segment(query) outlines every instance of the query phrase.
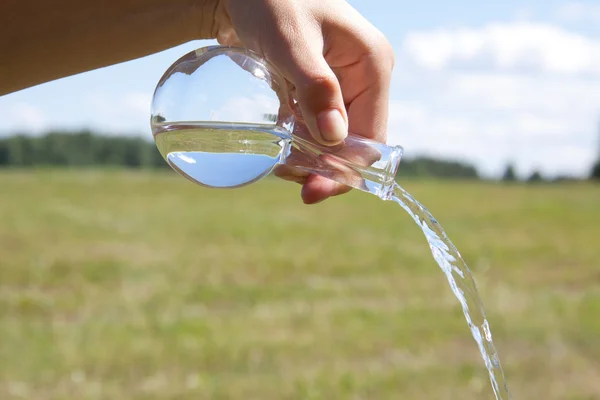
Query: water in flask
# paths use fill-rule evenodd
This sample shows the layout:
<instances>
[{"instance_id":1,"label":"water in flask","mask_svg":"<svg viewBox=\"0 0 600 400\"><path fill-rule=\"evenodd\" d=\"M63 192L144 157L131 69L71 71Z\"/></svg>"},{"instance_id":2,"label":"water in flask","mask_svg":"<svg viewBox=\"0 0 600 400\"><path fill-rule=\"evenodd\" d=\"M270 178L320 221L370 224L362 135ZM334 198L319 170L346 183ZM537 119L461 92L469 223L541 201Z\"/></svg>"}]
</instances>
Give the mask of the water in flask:
<instances>
[{"instance_id":1,"label":"water in flask","mask_svg":"<svg viewBox=\"0 0 600 400\"><path fill-rule=\"evenodd\" d=\"M266 126L247 124L226 124L193 122L154 125L154 135L157 147L171 167L186 178L207 187L224 188L234 188L254 182L269 174L275 165L279 164L289 145L289 141L281 130Z\"/></svg>"}]
</instances>

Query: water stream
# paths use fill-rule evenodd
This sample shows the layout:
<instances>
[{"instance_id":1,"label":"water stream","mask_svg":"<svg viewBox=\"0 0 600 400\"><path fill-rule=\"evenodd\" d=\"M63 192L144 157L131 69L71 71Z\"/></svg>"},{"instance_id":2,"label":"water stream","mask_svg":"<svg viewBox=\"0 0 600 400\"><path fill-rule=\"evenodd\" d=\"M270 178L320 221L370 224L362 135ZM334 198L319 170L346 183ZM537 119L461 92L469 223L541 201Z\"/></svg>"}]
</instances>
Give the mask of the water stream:
<instances>
[{"instance_id":1,"label":"water stream","mask_svg":"<svg viewBox=\"0 0 600 400\"><path fill-rule=\"evenodd\" d=\"M423 205L419 203L416 199L399 185L395 184L393 193L390 200L396 202L408 213L423 232L429 244L433 257L445 275L454 294L460 303L466 320L474 339L478 346L488 372L492 387L497 400L505 400L512 399L505 378L493 340L490 328L475 282L469 269L459 252L450 240L439 223Z\"/></svg>"}]
</instances>

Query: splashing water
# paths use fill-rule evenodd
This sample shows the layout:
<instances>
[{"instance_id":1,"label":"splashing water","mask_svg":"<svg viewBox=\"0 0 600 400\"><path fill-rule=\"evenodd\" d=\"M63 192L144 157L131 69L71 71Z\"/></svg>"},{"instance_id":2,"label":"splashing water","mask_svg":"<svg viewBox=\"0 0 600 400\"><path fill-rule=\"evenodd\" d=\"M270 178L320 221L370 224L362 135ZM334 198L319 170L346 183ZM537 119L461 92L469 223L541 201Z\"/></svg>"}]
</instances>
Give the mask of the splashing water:
<instances>
[{"instance_id":1,"label":"splashing water","mask_svg":"<svg viewBox=\"0 0 600 400\"><path fill-rule=\"evenodd\" d=\"M422 230L428 242L434 258L446 276L453 292L461 304L463 312L473 336L478 346L487 369L495 396L497 400L505 400L512 399L505 378L492 338L491 331L477 289L476 284L468 267L457 250L448 237L441 226L428 210L399 185L395 184L390 200L399 204L414 220Z\"/></svg>"}]
</instances>

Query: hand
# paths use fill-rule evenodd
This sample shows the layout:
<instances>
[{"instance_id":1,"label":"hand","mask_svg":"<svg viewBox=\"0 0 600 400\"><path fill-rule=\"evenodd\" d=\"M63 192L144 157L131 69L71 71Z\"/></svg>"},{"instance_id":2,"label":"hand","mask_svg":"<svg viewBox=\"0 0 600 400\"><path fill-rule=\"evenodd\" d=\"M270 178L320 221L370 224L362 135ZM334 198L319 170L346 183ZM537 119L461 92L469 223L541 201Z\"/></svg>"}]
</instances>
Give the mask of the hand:
<instances>
[{"instance_id":1,"label":"hand","mask_svg":"<svg viewBox=\"0 0 600 400\"><path fill-rule=\"evenodd\" d=\"M392 48L384 36L344 0L219 0L216 10L214 25L214 35L220 44L246 47L256 52L274 65L290 83L291 89L298 102L305 122L315 140L324 145L335 145L344 139L348 132L382 142L386 141L389 88L394 61ZM277 171L277 176L303 184L302 199L307 204L318 203L330 197L348 192L351 188L328 179L284 166Z\"/></svg>"}]
</instances>

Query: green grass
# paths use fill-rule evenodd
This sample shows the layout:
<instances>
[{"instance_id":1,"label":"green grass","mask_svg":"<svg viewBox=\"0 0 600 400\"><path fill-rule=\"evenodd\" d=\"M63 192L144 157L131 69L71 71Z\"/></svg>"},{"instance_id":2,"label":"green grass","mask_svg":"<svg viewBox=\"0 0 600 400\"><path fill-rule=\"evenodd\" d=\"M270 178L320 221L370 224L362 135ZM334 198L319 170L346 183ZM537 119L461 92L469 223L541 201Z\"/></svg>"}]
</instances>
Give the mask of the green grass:
<instances>
[{"instance_id":1,"label":"green grass","mask_svg":"<svg viewBox=\"0 0 600 400\"><path fill-rule=\"evenodd\" d=\"M484 367L457 302L432 257L421 233L401 207L356 191L315 206L304 206L299 199L299 186L270 178L242 189L224 191L204 189L170 173L25 171L0 172L0 399L261 399L493 399ZM403 185L434 213L474 272L514 399L600 399L600 186L576 184L530 186L448 182L408 182Z\"/></svg>"}]
</instances>

